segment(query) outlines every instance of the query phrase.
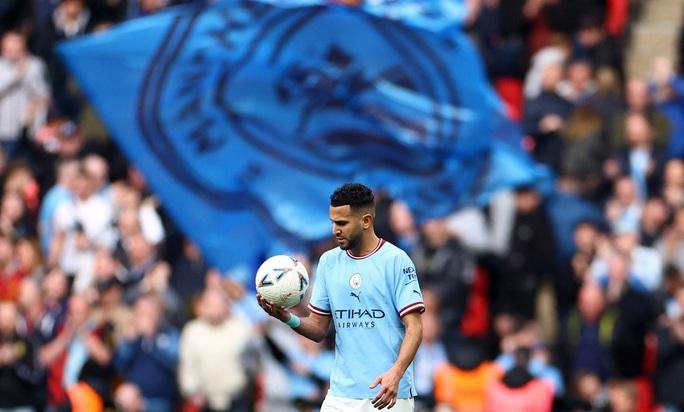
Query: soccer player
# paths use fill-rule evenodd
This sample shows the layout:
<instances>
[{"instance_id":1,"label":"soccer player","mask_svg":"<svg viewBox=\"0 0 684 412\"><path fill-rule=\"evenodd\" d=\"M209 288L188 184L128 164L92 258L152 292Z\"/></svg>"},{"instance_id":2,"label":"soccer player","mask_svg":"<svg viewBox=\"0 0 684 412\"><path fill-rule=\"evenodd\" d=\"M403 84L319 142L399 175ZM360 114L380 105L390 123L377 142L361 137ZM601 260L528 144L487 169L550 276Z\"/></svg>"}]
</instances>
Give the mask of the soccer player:
<instances>
[{"instance_id":1,"label":"soccer player","mask_svg":"<svg viewBox=\"0 0 684 412\"><path fill-rule=\"evenodd\" d=\"M321 412L346 411L370 411L387 407L402 412L413 411L413 397L417 395L411 365L422 338L421 314L425 309L414 265L406 253L376 235L373 226L375 209L373 191L361 184L345 184L332 194L329 212L333 231L339 246L323 254L320 259L309 305L310 315L301 319L287 310L268 303L261 296L257 296L260 306L269 314L286 323L298 333L317 342L324 340L332 323L336 333L336 347L335 364L331 376L330 389L321 408Z\"/></svg>"}]
</instances>

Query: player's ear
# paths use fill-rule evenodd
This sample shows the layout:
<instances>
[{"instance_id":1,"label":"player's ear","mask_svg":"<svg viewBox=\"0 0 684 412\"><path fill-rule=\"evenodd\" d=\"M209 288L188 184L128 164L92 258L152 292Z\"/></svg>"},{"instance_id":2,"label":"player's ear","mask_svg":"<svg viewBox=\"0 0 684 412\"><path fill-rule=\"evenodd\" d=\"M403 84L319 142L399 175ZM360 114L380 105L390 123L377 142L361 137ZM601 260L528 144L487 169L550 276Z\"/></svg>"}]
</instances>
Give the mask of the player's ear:
<instances>
[{"instance_id":1,"label":"player's ear","mask_svg":"<svg viewBox=\"0 0 684 412\"><path fill-rule=\"evenodd\" d=\"M373 223L373 215L370 213L364 213L362 217L362 221L363 229L367 229L371 227Z\"/></svg>"}]
</instances>

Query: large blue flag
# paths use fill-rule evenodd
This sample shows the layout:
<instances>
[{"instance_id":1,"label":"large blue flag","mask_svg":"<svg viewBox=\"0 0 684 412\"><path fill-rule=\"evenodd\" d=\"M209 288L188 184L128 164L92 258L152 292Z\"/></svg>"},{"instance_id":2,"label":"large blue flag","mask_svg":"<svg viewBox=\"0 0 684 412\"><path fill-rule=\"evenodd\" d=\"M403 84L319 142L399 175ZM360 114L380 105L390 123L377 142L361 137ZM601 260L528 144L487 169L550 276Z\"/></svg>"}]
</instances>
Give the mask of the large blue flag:
<instances>
[{"instance_id":1,"label":"large blue flag","mask_svg":"<svg viewBox=\"0 0 684 412\"><path fill-rule=\"evenodd\" d=\"M249 1L227 0L203 7L186 6L125 23L106 33L85 37L63 45L59 52L126 155L140 168L174 220L198 243L212 264L224 269L271 251L274 244L294 245L328 235L327 198L336 186L348 181L363 181L407 202L420 220L445 214L462 205L484 198L491 190L536 178L533 164L500 137L518 137L486 79L476 52L459 27L465 8L460 1L411 1L377 2L358 8L321 4L317 1Z\"/></svg>"}]
</instances>

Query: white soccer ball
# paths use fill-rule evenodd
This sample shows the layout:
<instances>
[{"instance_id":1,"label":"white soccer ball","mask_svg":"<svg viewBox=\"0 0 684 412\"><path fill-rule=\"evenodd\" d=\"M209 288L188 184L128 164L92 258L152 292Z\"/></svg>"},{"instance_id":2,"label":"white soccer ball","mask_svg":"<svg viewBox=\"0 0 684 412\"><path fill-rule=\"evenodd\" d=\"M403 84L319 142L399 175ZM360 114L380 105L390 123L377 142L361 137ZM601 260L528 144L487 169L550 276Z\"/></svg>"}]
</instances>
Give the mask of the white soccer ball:
<instances>
[{"instance_id":1,"label":"white soccer ball","mask_svg":"<svg viewBox=\"0 0 684 412\"><path fill-rule=\"evenodd\" d=\"M309 278L308 273L303 264L294 258L286 255L276 255L263 262L257 271L255 279L257 293L262 296L267 302L281 306L285 308L289 308L296 305L303 299L309 284Z\"/></svg>"}]
</instances>

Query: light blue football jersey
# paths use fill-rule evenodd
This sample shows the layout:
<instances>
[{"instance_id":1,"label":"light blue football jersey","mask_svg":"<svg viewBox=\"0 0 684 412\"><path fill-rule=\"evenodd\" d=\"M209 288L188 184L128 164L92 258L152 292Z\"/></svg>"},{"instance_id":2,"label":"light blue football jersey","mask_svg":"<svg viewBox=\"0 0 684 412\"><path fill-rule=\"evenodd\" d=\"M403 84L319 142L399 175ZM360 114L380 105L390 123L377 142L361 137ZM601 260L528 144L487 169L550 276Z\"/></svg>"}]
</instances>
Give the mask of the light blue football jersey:
<instances>
[{"instance_id":1,"label":"light blue football jersey","mask_svg":"<svg viewBox=\"0 0 684 412\"><path fill-rule=\"evenodd\" d=\"M325 316L331 316L336 334L335 364L331 376L330 393L336 396L359 399L373 398L379 390L379 386L373 389L368 388L374 379L389 369L397 359L405 331L401 317L413 311L424 311L425 308L414 265L406 253L397 247L381 239L377 247L368 255L361 257L352 256L349 252L336 248L324 253L319 262L313 287L309 308L314 313ZM413 375L413 364L411 364L402 378L398 390L398 398L403 399L417 396Z\"/></svg>"}]
</instances>

